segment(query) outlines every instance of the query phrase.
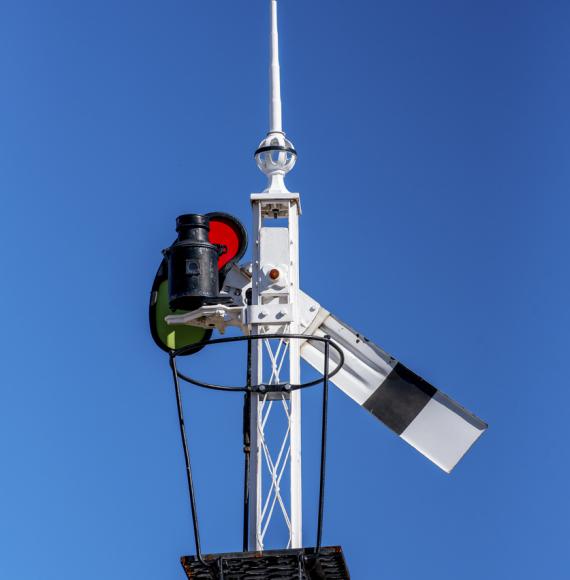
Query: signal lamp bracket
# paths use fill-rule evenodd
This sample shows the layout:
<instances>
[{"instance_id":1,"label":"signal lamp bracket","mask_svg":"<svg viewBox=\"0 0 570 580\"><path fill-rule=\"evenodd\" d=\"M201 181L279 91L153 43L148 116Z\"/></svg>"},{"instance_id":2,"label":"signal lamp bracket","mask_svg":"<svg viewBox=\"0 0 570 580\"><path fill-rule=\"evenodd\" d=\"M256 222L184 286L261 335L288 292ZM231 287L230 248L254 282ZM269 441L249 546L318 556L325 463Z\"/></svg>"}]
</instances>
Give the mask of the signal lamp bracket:
<instances>
[{"instance_id":1,"label":"signal lamp bracket","mask_svg":"<svg viewBox=\"0 0 570 580\"><path fill-rule=\"evenodd\" d=\"M245 324L244 307L240 306L230 306L223 304L212 304L203 306L195 310L176 315L169 315L165 317L166 323L170 325L187 325L210 329L215 328L223 334L228 326L236 326L245 329Z\"/></svg>"}]
</instances>

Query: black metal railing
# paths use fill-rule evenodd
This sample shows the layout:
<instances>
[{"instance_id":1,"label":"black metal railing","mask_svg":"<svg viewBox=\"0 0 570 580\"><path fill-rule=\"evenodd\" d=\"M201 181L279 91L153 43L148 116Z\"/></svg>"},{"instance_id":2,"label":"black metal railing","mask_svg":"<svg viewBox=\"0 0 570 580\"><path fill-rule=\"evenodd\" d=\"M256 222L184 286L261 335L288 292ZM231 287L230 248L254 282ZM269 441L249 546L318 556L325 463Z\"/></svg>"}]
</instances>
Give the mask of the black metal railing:
<instances>
[{"instance_id":1,"label":"black metal railing","mask_svg":"<svg viewBox=\"0 0 570 580\"><path fill-rule=\"evenodd\" d=\"M340 347L333 342L329 336L313 336L287 333L283 334L261 334L213 339L194 345L170 351L170 365L173 375L181 436L185 461L188 488L192 517L197 560L204 566L212 567L218 565L214 562L206 562L203 558L201 548L195 492L181 396L180 380L202 388L220 391L245 393L244 404L243 430L245 459L244 486L244 510L243 549L245 553L248 549L249 487L250 441L250 402L252 394L266 394L270 392L286 393L323 384L319 497L316 546L315 550L318 555L321 548L324 506L328 413L328 394L329 380L340 371L344 362L344 356ZM288 382L275 384L253 384L251 370L252 342L267 339L303 340L322 343L324 352L323 374L321 378L298 384L292 384ZM192 378L179 371L176 364L176 358L206 346L244 341L248 342L247 375L245 386L227 386L208 383ZM334 369L329 371L330 348L338 353L338 363Z\"/></svg>"}]
</instances>

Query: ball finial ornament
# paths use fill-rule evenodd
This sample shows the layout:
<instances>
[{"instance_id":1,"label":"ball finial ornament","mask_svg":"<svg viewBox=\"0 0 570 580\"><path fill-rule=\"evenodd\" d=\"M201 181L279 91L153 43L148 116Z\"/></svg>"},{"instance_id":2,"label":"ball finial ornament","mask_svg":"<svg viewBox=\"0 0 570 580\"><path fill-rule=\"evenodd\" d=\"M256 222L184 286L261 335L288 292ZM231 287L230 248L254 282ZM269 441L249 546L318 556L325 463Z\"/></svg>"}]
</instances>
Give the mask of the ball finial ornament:
<instances>
[{"instance_id":1,"label":"ball finial ornament","mask_svg":"<svg viewBox=\"0 0 570 580\"><path fill-rule=\"evenodd\" d=\"M289 193L285 185L284 178L287 173L294 167L297 159L297 153L292 143L286 138L284 133L280 132L270 132L265 139L263 139L255 153L255 159L258 167L268 178L268 185L264 192L282 192Z\"/></svg>"}]
</instances>

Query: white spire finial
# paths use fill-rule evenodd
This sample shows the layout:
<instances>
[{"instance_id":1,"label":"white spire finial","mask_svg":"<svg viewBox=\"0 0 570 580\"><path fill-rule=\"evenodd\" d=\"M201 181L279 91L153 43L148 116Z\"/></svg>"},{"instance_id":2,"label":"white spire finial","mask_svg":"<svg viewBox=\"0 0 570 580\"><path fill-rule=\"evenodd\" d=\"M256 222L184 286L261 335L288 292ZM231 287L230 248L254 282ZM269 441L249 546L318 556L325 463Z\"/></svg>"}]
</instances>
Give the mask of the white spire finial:
<instances>
[{"instance_id":1,"label":"white spire finial","mask_svg":"<svg viewBox=\"0 0 570 580\"><path fill-rule=\"evenodd\" d=\"M271 193L288 192L284 182L284 177L295 165L297 155L292 143L285 138L282 125L281 87L280 78L279 51L279 42L277 12L277 0L270 0L270 98L269 109L270 123L268 135L260 144L255 154L255 158L259 168L268 178L268 185L264 192Z\"/></svg>"},{"instance_id":2,"label":"white spire finial","mask_svg":"<svg viewBox=\"0 0 570 580\"><path fill-rule=\"evenodd\" d=\"M279 52L279 40L277 14L277 0L270 0L271 10L270 47L271 45L270 57L270 132L282 132L282 115L281 98L280 75Z\"/></svg>"}]
</instances>

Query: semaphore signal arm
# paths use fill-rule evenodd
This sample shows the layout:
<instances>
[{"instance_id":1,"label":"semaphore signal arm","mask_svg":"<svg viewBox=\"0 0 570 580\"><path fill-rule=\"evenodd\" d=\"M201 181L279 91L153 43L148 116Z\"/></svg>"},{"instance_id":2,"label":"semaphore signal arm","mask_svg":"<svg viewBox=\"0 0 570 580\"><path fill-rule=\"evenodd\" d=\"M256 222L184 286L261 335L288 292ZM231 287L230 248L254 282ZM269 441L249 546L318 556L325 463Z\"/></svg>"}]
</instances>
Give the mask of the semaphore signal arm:
<instances>
[{"instance_id":1,"label":"semaphore signal arm","mask_svg":"<svg viewBox=\"0 0 570 580\"><path fill-rule=\"evenodd\" d=\"M341 390L444 471L449 473L488 427L484 422L410 370L365 337L341 321L304 292L299 291L299 333L308 336L328 337L343 350L344 363L341 369L331 380ZM207 305L189 313L166 316L168 325L186 325L217 329L223 333L228 326L238 327L247 335L253 324L259 324L261 332L271 334L271 327L280 327L291 320L290 305L270 304L262 306L248 305L245 299L252 287L251 264L242 266L234 265L228 273L221 294L231 299L231 304ZM323 373L324 359L322 344L306 340L300 344L300 356L318 371ZM332 366L338 364L338 355L332 350L330 357ZM267 268L269 276L275 268Z\"/></svg>"}]
</instances>

